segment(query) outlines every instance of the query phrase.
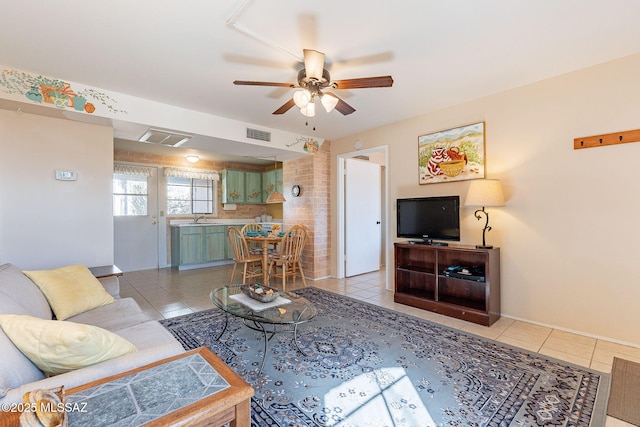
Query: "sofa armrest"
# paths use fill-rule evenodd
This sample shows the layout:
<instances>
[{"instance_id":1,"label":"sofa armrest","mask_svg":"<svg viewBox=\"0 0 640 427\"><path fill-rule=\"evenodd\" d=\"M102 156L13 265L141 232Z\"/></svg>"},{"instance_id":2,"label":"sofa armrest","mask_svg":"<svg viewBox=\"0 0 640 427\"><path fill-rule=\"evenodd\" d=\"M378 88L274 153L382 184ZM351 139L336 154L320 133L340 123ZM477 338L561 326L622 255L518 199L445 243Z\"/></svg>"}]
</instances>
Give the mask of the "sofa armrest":
<instances>
[{"instance_id":1,"label":"sofa armrest","mask_svg":"<svg viewBox=\"0 0 640 427\"><path fill-rule=\"evenodd\" d=\"M0 404L13 403L17 403L22 402L22 397L26 392L38 389L47 389L54 388L64 385L66 390L107 377L125 372L184 352L185 351L179 343L175 341L129 354L90 366L22 385L13 389L9 389L6 395L0 399Z\"/></svg>"},{"instance_id":2,"label":"sofa armrest","mask_svg":"<svg viewBox=\"0 0 640 427\"><path fill-rule=\"evenodd\" d=\"M110 276L104 277L98 279L101 283L107 292L113 296L114 298L119 299L120 297L120 287L119 280L117 276Z\"/></svg>"}]
</instances>

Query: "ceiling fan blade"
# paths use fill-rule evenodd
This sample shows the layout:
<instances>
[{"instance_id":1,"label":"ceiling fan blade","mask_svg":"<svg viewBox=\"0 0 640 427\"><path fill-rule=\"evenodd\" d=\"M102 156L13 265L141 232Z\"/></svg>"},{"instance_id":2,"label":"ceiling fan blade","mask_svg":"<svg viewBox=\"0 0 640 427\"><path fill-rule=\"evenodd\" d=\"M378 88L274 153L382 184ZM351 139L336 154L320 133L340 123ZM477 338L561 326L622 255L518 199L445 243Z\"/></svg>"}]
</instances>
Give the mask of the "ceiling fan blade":
<instances>
[{"instance_id":1,"label":"ceiling fan blade","mask_svg":"<svg viewBox=\"0 0 640 427\"><path fill-rule=\"evenodd\" d=\"M297 87L297 85L292 83L267 82L248 81L244 81L236 80L232 83L235 85L239 85L262 86L266 86L287 87L292 88Z\"/></svg>"},{"instance_id":2,"label":"ceiling fan blade","mask_svg":"<svg viewBox=\"0 0 640 427\"><path fill-rule=\"evenodd\" d=\"M391 76L379 76L377 77L373 77L339 80L334 81L330 84L336 89L347 89L364 88L387 87L391 87L393 84L393 80Z\"/></svg>"},{"instance_id":3,"label":"ceiling fan blade","mask_svg":"<svg viewBox=\"0 0 640 427\"><path fill-rule=\"evenodd\" d=\"M306 74L306 78L314 78L318 80L321 80L323 76L324 63L325 59L325 54L321 52L315 50L307 49L303 49L304 57L304 62Z\"/></svg>"},{"instance_id":4,"label":"ceiling fan blade","mask_svg":"<svg viewBox=\"0 0 640 427\"><path fill-rule=\"evenodd\" d=\"M338 99L338 103L336 104L335 109L344 115L348 115L356 111L353 107L348 104L339 97L336 95L330 92L325 92L325 95L330 95Z\"/></svg>"},{"instance_id":5,"label":"ceiling fan blade","mask_svg":"<svg viewBox=\"0 0 640 427\"><path fill-rule=\"evenodd\" d=\"M272 114L276 115L285 113L295 105L293 98L292 98L275 111Z\"/></svg>"}]
</instances>

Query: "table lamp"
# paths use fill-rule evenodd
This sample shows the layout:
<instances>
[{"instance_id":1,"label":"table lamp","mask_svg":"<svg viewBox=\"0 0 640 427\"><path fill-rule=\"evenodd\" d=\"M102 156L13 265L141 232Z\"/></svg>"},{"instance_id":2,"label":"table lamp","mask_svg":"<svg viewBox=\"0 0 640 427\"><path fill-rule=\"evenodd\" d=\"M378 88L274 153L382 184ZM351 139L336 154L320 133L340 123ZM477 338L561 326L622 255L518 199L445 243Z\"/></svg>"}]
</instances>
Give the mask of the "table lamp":
<instances>
[{"instance_id":1,"label":"table lamp","mask_svg":"<svg viewBox=\"0 0 640 427\"><path fill-rule=\"evenodd\" d=\"M485 236L486 232L491 230L489 223L489 213L485 211L485 207L492 207L505 206L505 202L500 182L496 179L482 179L480 180L475 180L471 182L465 200L465 206L481 206L481 209L476 210L474 214L477 219L481 220L483 214L485 217L485 223L482 236L482 245L476 245L476 248L490 249L494 246L486 245Z\"/></svg>"}]
</instances>

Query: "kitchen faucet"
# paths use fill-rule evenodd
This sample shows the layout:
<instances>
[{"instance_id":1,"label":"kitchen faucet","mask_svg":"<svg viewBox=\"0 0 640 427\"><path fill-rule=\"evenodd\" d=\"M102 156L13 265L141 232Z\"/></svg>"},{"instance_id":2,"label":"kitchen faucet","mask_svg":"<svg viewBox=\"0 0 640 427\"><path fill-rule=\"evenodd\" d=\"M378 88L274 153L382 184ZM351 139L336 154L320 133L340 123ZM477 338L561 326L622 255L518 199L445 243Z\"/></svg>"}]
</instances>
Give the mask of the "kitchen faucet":
<instances>
[{"instance_id":1,"label":"kitchen faucet","mask_svg":"<svg viewBox=\"0 0 640 427\"><path fill-rule=\"evenodd\" d=\"M197 222L201 219L205 219L205 216L203 215L197 216L197 214L194 214L194 223L199 223Z\"/></svg>"}]
</instances>

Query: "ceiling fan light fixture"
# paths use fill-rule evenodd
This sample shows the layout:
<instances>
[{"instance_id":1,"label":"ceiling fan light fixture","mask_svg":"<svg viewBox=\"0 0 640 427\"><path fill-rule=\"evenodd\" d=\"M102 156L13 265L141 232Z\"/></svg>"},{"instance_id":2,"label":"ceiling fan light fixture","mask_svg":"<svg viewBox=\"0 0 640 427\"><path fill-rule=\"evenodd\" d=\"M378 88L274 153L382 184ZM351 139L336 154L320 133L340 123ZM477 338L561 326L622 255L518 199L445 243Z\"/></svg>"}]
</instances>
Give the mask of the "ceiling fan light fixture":
<instances>
[{"instance_id":1,"label":"ceiling fan light fixture","mask_svg":"<svg viewBox=\"0 0 640 427\"><path fill-rule=\"evenodd\" d=\"M338 103L338 98L332 95L328 94L323 94L321 98L321 102L327 113L330 113L335 108Z\"/></svg>"},{"instance_id":2,"label":"ceiling fan light fixture","mask_svg":"<svg viewBox=\"0 0 640 427\"><path fill-rule=\"evenodd\" d=\"M311 98L311 94L308 90L302 89L304 90L299 90L294 93L293 98L295 103L299 108L303 108L307 106Z\"/></svg>"},{"instance_id":3,"label":"ceiling fan light fixture","mask_svg":"<svg viewBox=\"0 0 640 427\"><path fill-rule=\"evenodd\" d=\"M303 108L300 109L301 113L307 117L314 117L315 115L315 102L310 102Z\"/></svg>"},{"instance_id":4,"label":"ceiling fan light fixture","mask_svg":"<svg viewBox=\"0 0 640 427\"><path fill-rule=\"evenodd\" d=\"M325 53L310 49L304 49L304 67L298 71L297 84L260 81L237 81L232 82L236 85L283 87L299 89L284 103L271 114L278 115L286 113L295 105L300 109L301 113L307 117L315 117L315 98L319 98L327 112L336 110L344 116L354 113L356 110L337 95L328 93L326 98L322 92L326 89L337 90L348 89L392 87L394 79L390 76L381 76L345 79L332 81L329 71L325 67Z\"/></svg>"},{"instance_id":5,"label":"ceiling fan light fixture","mask_svg":"<svg viewBox=\"0 0 640 427\"><path fill-rule=\"evenodd\" d=\"M304 58L304 62L306 73L306 77L310 79L313 78L317 80L321 80L323 76L325 54L321 52L315 50L307 49L303 49Z\"/></svg>"}]
</instances>

